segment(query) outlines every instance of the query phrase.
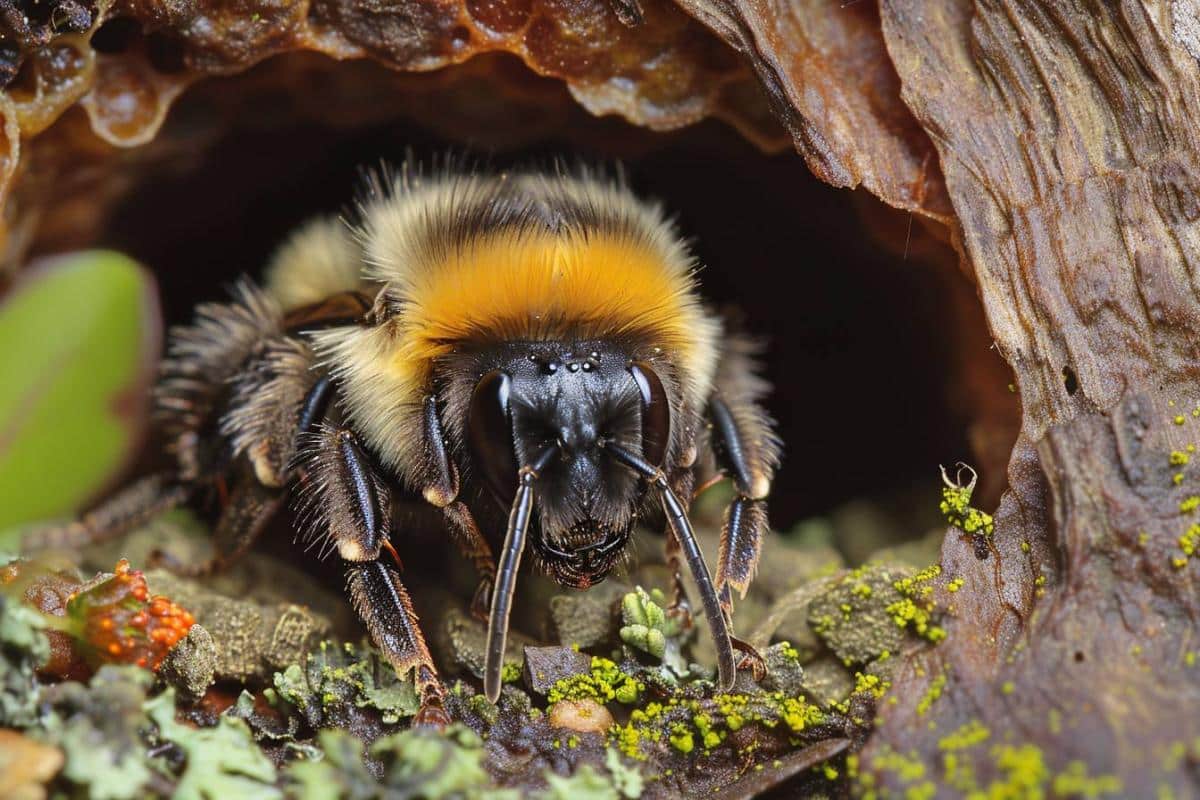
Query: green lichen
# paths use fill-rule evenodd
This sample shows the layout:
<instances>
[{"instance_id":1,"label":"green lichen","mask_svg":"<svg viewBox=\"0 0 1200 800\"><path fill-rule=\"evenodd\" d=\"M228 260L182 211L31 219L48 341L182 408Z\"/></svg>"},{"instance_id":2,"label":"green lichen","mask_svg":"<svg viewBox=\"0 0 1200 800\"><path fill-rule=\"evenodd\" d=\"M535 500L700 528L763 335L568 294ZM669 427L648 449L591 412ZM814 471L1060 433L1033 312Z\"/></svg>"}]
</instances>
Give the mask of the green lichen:
<instances>
[{"instance_id":1,"label":"green lichen","mask_svg":"<svg viewBox=\"0 0 1200 800\"><path fill-rule=\"evenodd\" d=\"M1117 776L1108 775L1089 776L1087 765L1081 761L1071 761L1063 772L1056 775L1052 783L1053 792L1056 796L1070 797L1096 798L1105 795L1120 795L1123 790L1123 783Z\"/></svg>"},{"instance_id":2,"label":"green lichen","mask_svg":"<svg viewBox=\"0 0 1200 800\"><path fill-rule=\"evenodd\" d=\"M1038 747L1031 745L1014 746L1005 744L992 748L993 763L1002 776L987 786L983 796L989 800L1021 800L1025 798L1040 798L1045 796L1045 785L1049 775L1042 752Z\"/></svg>"},{"instance_id":3,"label":"green lichen","mask_svg":"<svg viewBox=\"0 0 1200 800\"><path fill-rule=\"evenodd\" d=\"M942 468L943 488L943 498L939 507L947 522L968 534L990 536L994 533L994 521L991 515L971 506L970 502L977 480L977 476L973 469L964 465L960 465L971 473L971 480L965 485L949 478L944 468Z\"/></svg>"},{"instance_id":4,"label":"green lichen","mask_svg":"<svg viewBox=\"0 0 1200 800\"><path fill-rule=\"evenodd\" d=\"M987 726L977 720L972 720L939 740L939 749L945 752L954 752L969 749L988 740L991 734Z\"/></svg>"},{"instance_id":5,"label":"green lichen","mask_svg":"<svg viewBox=\"0 0 1200 800\"><path fill-rule=\"evenodd\" d=\"M946 672L942 672L933 678L916 707L917 714L922 716L927 713L937 699L939 699L947 682L948 677Z\"/></svg>"},{"instance_id":6,"label":"green lichen","mask_svg":"<svg viewBox=\"0 0 1200 800\"><path fill-rule=\"evenodd\" d=\"M320 727L326 719L338 719L346 706L373 709L380 713L382 723L392 724L414 716L419 707L419 700L411 676L402 677L372 648L359 648L350 643L339 643L324 641L306 658L303 667L292 665L274 677L275 690L281 698L297 708L314 727Z\"/></svg>"},{"instance_id":7,"label":"green lichen","mask_svg":"<svg viewBox=\"0 0 1200 800\"><path fill-rule=\"evenodd\" d=\"M681 753L707 754L726 743L728 734L753 724L768 729L786 730L789 734L798 735L825 721L828 717L820 708L800 697L786 695L781 692L747 694L729 693L716 695L709 700L673 698L664 703L652 702L632 712L628 724L614 725L609 734L612 744L625 756L639 761L648 759L651 747L668 746Z\"/></svg>"},{"instance_id":8,"label":"green lichen","mask_svg":"<svg viewBox=\"0 0 1200 800\"><path fill-rule=\"evenodd\" d=\"M501 672L501 677L502 683L516 683L520 681L522 676L522 668L520 664L513 662L506 662L502 665Z\"/></svg>"},{"instance_id":9,"label":"green lichen","mask_svg":"<svg viewBox=\"0 0 1200 800\"><path fill-rule=\"evenodd\" d=\"M691 730L681 723L673 726L669 738L669 742L674 748L682 753L687 754L691 752L694 748L694 739Z\"/></svg>"},{"instance_id":10,"label":"green lichen","mask_svg":"<svg viewBox=\"0 0 1200 800\"><path fill-rule=\"evenodd\" d=\"M640 797L644 790L646 780L635 766L627 765L621 758L620 753L614 748L608 747L605 754L605 765L611 776L613 786L622 797L631 799Z\"/></svg>"},{"instance_id":11,"label":"green lichen","mask_svg":"<svg viewBox=\"0 0 1200 800\"><path fill-rule=\"evenodd\" d=\"M215 798L234 797L279 798L283 795L275 786L276 773L274 765L255 744L249 728L244 721L223 715L213 728L198 728L176 722L174 691L170 689L146 705L147 715L158 727L160 737L172 743L186 755L183 771L171 795L177 800L211 800Z\"/></svg>"},{"instance_id":12,"label":"green lichen","mask_svg":"<svg viewBox=\"0 0 1200 800\"><path fill-rule=\"evenodd\" d=\"M561 776L549 771L546 775L548 790L541 795L541 800L618 800L618 791L609 780L590 764L585 764L568 776Z\"/></svg>"},{"instance_id":13,"label":"green lichen","mask_svg":"<svg viewBox=\"0 0 1200 800\"><path fill-rule=\"evenodd\" d=\"M37 694L38 684L35 669L49 657L49 645L42 631L45 623L41 615L0 592L0 727L22 727L34 724L37 720Z\"/></svg>"},{"instance_id":14,"label":"green lichen","mask_svg":"<svg viewBox=\"0 0 1200 800\"><path fill-rule=\"evenodd\" d=\"M305 800L338 800L342 798L412 797L415 787L419 787L419 796L431 800L517 800L521 795L517 790L495 790L483 764L485 754L482 740L473 731L455 724L441 734L429 731L411 730L380 738L370 747L370 756L379 765L380 777L375 777L363 763L364 743L347 732L336 729L324 729L317 738L325 757L318 761L300 761L289 766L285 774L290 795ZM557 796L543 793L542 798Z\"/></svg>"},{"instance_id":15,"label":"green lichen","mask_svg":"<svg viewBox=\"0 0 1200 800\"><path fill-rule=\"evenodd\" d=\"M154 679L148 671L134 667L109 665L102 668L87 685L72 681L46 687L39 699L46 711L32 728L37 737L60 748L66 757L61 777L82 794L97 800L130 800L146 796L146 786L162 764L147 757L145 735L154 728L146 712L146 694Z\"/></svg>"},{"instance_id":16,"label":"green lichen","mask_svg":"<svg viewBox=\"0 0 1200 800\"><path fill-rule=\"evenodd\" d=\"M941 566L932 565L913 576L896 581L893 585L901 595L901 599L889 604L886 610L898 627L910 629L917 635L934 643L940 642L946 635L945 629L933 623L934 606L931 596L933 592L933 582L941 573Z\"/></svg>"},{"instance_id":17,"label":"green lichen","mask_svg":"<svg viewBox=\"0 0 1200 800\"><path fill-rule=\"evenodd\" d=\"M643 683L635 677L626 673L614 662L602 657L592 656L590 672L560 680L553 685L547 694L547 701L552 704L565 700L591 699L603 704L612 701L630 704L635 703L645 687Z\"/></svg>"}]
</instances>

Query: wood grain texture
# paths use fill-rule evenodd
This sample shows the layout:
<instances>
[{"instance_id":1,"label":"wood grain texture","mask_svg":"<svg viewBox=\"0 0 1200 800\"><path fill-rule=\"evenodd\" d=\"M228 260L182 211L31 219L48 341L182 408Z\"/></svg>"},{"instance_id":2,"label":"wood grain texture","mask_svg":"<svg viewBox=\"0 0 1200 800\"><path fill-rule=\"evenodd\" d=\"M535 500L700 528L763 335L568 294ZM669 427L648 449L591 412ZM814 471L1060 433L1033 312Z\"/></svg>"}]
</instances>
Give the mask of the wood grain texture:
<instances>
[{"instance_id":1,"label":"wood grain texture","mask_svg":"<svg viewBox=\"0 0 1200 800\"><path fill-rule=\"evenodd\" d=\"M981 561L970 541L950 529L942 553L943 574L965 579L959 592L938 591L937 604L951 610L945 643L907 655L862 758L862 775L883 796L954 796L971 790L1095 794L1100 786L1122 796L1194 796L1200 792L1200 696L1195 678L1200 660L1198 561L1185 559L1181 541L1198 512L1184 510L1200 488L1196 465L1171 467L1170 454L1200 440L1200 347L1200 8L1193 0L1166 3L1006 0L858 3L678 0L682 7L747 56L816 176L837 186L863 186L885 202L947 224L965 271L973 277L995 347L1012 370L1021 407L1021 430L1007 463L1009 489L1000 500L991 552ZM958 751L944 742L967 724L982 726L986 736ZM994 426L1004 428L1003 404L994 404ZM998 437L990 435L981 449L994 453Z\"/></svg>"},{"instance_id":2,"label":"wood grain texture","mask_svg":"<svg viewBox=\"0 0 1200 800\"><path fill-rule=\"evenodd\" d=\"M1200 70L1173 32L1171 10L1166 4L995 2L920 4L884 0L881 13L885 40L902 82L904 100L937 147L965 258L972 268L996 346L1014 370L1023 411L1021 435L1009 465L1010 488L997 514L996 557L982 563L952 533L945 542L943 568L966 579L967 589L948 602L958 607L945 645L912 661L898 682L900 704L886 711L863 759L885 787L908 785L880 756L894 750L916 753L935 780L948 781L941 738L974 720L990 730L988 742L959 754L981 788L1012 777L1000 756L1003 747L1033 746L1043 760L1047 787L1076 760L1119 780L1124 796L1151 796L1166 784L1182 797L1197 792L1196 778L1169 751L1200 733L1195 679L1184 667L1200 609L1194 563L1177 568L1178 540L1189 520L1179 504L1197 490L1193 471L1175 486L1167 463L1171 451L1195 440L1200 428L1189 412L1200 398ZM916 707L933 679L947 677L940 698L922 713Z\"/></svg>"},{"instance_id":3,"label":"wood grain texture","mask_svg":"<svg viewBox=\"0 0 1200 800\"><path fill-rule=\"evenodd\" d=\"M777 113L792 135L796 148L819 178L835 186L851 188L862 185L888 204L944 222L951 220L951 211L932 145L900 100L898 77L885 49L875 3L856 0L838 3L827 0L676 0L679 5L748 59Z\"/></svg>"}]
</instances>

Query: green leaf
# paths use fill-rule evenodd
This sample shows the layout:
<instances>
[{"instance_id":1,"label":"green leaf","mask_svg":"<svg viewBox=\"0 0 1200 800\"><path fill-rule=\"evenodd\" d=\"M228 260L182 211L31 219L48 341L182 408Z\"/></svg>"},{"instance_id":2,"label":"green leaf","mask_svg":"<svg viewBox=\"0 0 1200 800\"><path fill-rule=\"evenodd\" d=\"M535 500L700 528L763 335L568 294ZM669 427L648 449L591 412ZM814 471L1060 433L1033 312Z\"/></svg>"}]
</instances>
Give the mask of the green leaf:
<instances>
[{"instance_id":1,"label":"green leaf","mask_svg":"<svg viewBox=\"0 0 1200 800\"><path fill-rule=\"evenodd\" d=\"M151 280L139 265L116 253L90 252L59 258L27 270L0 306L0 530L25 522L74 513L82 503L99 491L121 466L136 443L147 408L147 386L153 375L159 344L159 317ZM14 538L0 532L0 548Z\"/></svg>"}]
</instances>

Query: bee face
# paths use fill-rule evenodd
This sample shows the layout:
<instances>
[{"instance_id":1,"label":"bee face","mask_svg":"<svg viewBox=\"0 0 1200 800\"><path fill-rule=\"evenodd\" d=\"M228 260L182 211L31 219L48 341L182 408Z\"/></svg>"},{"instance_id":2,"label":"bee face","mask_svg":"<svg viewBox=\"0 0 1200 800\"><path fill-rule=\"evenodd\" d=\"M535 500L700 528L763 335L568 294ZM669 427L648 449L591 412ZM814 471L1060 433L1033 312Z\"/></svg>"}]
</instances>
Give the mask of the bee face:
<instances>
[{"instance_id":1,"label":"bee face","mask_svg":"<svg viewBox=\"0 0 1200 800\"><path fill-rule=\"evenodd\" d=\"M506 508L516 490L517 465L529 463L548 450L554 453L539 474L539 506L530 530L530 543L540 564L563 585L584 588L604 579L623 554L646 490L634 473L613 460L603 448L610 442L661 463L669 436L668 399L656 374L625 347L603 340L566 343L544 342L506 346L474 387L468 423L468 438L473 459L492 496Z\"/></svg>"}]
</instances>

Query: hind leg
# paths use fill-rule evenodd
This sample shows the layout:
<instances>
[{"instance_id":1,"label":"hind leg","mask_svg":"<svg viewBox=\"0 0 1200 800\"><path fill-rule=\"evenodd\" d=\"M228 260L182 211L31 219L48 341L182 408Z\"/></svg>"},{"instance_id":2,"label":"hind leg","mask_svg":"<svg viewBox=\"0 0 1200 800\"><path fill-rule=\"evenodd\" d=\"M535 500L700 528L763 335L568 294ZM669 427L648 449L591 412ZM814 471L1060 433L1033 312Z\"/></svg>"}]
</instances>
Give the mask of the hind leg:
<instances>
[{"instance_id":1,"label":"hind leg","mask_svg":"<svg viewBox=\"0 0 1200 800\"><path fill-rule=\"evenodd\" d=\"M280 491L263 486L251 476L243 475L238 479L220 515L213 534L213 556L203 562L192 564L182 562L164 551L156 550L151 555L152 564L163 566L175 573L187 577L205 577L229 568L246 553L281 506L284 494Z\"/></svg>"}]
</instances>

